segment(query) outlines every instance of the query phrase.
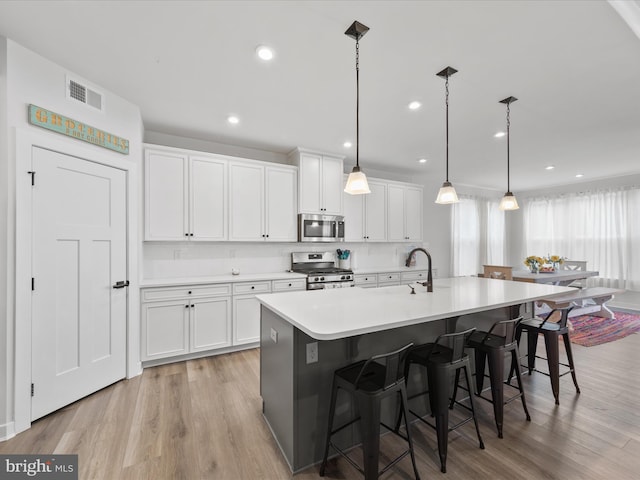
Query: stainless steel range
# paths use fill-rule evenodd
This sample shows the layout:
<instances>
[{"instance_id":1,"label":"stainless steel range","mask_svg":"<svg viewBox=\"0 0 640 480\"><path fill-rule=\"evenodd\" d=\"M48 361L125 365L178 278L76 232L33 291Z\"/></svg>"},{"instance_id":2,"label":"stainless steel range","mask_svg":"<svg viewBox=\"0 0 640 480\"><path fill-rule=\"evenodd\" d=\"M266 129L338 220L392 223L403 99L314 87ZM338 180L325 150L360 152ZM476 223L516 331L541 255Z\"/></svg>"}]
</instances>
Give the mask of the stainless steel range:
<instances>
[{"instance_id":1,"label":"stainless steel range","mask_svg":"<svg viewBox=\"0 0 640 480\"><path fill-rule=\"evenodd\" d=\"M302 273L307 275L307 290L354 287L354 275L352 270L336 267L336 252L293 252L292 257L291 272Z\"/></svg>"}]
</instances>

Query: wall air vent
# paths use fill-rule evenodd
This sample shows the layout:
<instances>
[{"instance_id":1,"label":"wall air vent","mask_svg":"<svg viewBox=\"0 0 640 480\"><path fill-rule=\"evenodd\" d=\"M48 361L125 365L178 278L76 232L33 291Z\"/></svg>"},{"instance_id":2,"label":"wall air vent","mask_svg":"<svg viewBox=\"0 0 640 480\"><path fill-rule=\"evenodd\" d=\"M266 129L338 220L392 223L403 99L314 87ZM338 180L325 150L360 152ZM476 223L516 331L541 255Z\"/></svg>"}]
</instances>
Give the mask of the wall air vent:
<instances>
[{"instance_id":1,"label":"wall air vent","mask_svg":"<svg viewBox=\"0 0 640 480\"><path fill-rule=\"evenodd\" d=\"M100 93L73 79L67 78L67 98L73 99L83 103L101 111L103 110L103 95Z\"/></svg>"}]
</instances>

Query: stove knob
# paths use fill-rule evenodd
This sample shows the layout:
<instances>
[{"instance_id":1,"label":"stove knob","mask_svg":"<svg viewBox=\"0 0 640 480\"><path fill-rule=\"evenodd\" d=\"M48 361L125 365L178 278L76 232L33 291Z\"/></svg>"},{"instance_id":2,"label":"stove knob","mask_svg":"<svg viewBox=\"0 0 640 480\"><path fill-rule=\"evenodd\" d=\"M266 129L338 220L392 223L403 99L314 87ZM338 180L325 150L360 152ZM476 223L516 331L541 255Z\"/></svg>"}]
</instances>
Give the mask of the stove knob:
<instances>
[{"instance_id":1,"label":"stove knob","mask_svg":"<svg viewBox=\"0 0 640 480\"><path fill-rule=\"evenodd\" d=\"M345 280L346 277L344 275L340 277L341 280Z\"/></svg>"},{"instance_id":2,"label":"stove knob","mask_svg":"<svg viewBox=\"0 0 640 480\"><path fill-rule=\"evenodd\" d=\"M347 280L351 280L352 276L351 278L351 275L347 275L346 278Z\"/></svg>"},{"instance_id":3,"label":"stove knob","mask_svg":"<svg viewBox=\"0 0 640 480\"><path fill-rule=\"evenodd\" d=\"M322 277L321 276L320 281L324 281L325 279L326 278Z\"/></svg>"},{"instance_id":4,"label":"stove knob","mask_svg":"<svg viewBox=\"0 0 640 480\"><path fill-rule=\"evenodd\" d=\"M315 277L314 280L314 281L318 282L316 281L319 281L319 277Z\"/></svg>"}]
</instances>

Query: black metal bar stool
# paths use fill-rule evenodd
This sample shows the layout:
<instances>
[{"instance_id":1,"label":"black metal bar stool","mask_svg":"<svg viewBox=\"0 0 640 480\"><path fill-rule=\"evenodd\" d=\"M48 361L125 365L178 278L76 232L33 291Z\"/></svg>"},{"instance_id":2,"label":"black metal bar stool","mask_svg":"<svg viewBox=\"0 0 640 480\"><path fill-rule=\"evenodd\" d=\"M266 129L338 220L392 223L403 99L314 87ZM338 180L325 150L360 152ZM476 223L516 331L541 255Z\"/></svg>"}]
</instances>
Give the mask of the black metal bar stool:
<instances>
[{"instance_id":1,"label":"black metal bar stool","mask_svg":"<svg viewBox=\"0 0 640 480\"><path fill-rule=\"evenodd\" d=\"M411 437L408 424L407 399L403 366L406 353L413 344L408 344L403 348L343 367L334 372L325 451L319 474L324 477L330 447L332 447L352 465L363 474L366 480L376 479L408 454L411 458L416 480L420 478L417 470ZM364 468L362 468L341 449L331 441L332 436L360 419ZM378 468L380 429L381 424L408 442L408 449L393 460L379 472ZM407 436L400 434L397 427L393 428L381 423L381 402L384 398L397 395L400 399L400 416L404 415ZM339 388L351 394L356 401L359 416L334 430L333 423Z\"/></svg>"},{"instance_id":2,"label":"black metal bar stool","mask_svg":"<svg viewBox=\"0 0 640 480\"><path fill-rule=\"evenodd\" d=\"M470 364L468 355L464 353L464 347L467 340L475 328L471 329L461 332L440 335L434 343L429 343L417 346L410 350L405 361L405 378L408 378L409 371L412 364L426 367L428 390L412 395L410 399L428 394L429 403L431 408L431 416L435 417L435 425L410 409L409 411L420 420L436 430L441 468L442 473L446 473L446 465L448 441L448 432L460 427L473 419L479 443L479 448L484 449L484 444L480 434L473 401L473 396L469 395L470 407L457 401L455 395L450 397L452 375L455 371L455 393L459 381L460 371L464 371L467 387L470 391L470 379L469 374ZM455 403L471 412L470 416L450 427L449 422L449 409L453 408ZM397 425L401 422L399 417Z\"/></svg>"},{"instance_id":3,"label":"black metal bar stool","mask_svg":"<svg viewBox=\"0 0 640 480\"><path fill-rule=\"evenodd\" d=\"M535 370L550 377L552 389L556 405L559 405L559 380L561 376L571 373L576 390L579 395L580 390L577 382L567 321L569 313L574 307L569 307L553 309L544 319L536 318L523 321L518 327L516 337L519 345L522 332L527 332L528 358L527 367L530 375ZM549 373L535 369L535 358L546 359L536 354L538 339L538 334L543 334L545 343ZM561 335L564 342L568 363L559 362L559 339ZM560 365L567 366L568 370L560 374ZM556 312L560 313L557 323L552 318ZM520 368L515 367L517 374Z\"/></svg>"},{"instance_id":4,"label":"black metal bar stool","mask_svg":"<svg viewBox=\"0 0 640 480\"><path fill-rule=\"evenodd\" d=\"M517 367L519 361L518 344L515 338L517 327L522 322L522 316L514 319L499 321L493 324L489 331L477 331L472 334L467 342L467 347L475 350L475 364L476 396L493 403L494 416L499 438L503 438L503 423L504 405L509 403L519 397L522 402L527 421L531 420L526 404L525 396L520 373ZM511 370L516 369L517 387L510 384L511 376L510 372L507 382L504 381L505 371L505 353L511 353ZM489 398L482 396L487 358L488 357L490 386L492 396ZM504 384L518 389L518 393L504 400Z\"/></svg>"}]
</instances>

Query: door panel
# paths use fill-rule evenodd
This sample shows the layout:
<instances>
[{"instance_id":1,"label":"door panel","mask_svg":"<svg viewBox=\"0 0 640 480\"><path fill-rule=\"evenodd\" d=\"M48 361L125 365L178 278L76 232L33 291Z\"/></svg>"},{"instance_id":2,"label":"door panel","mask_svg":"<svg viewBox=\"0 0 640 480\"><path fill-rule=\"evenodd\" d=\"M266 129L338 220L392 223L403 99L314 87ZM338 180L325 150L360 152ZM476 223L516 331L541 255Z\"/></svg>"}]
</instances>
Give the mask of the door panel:
<instances>
[{"instance_id":1,"label":"door panel","mask_svg":"<svg viewBox=\"0 0 640 480\"><path fill-rule=\"evenodd\" d=\"M125 377L126 371L126 289L113 289L111 285L126 278L126 173L120 170L75 157L35 147L32 152L32 167L37 173L36 184L33 188L33 273L35 288L32 295L32 381L36 390L32 402L32 419L36 419Z\"/></svg>"}]
</instances>

